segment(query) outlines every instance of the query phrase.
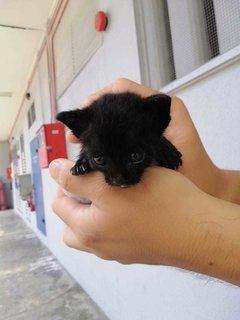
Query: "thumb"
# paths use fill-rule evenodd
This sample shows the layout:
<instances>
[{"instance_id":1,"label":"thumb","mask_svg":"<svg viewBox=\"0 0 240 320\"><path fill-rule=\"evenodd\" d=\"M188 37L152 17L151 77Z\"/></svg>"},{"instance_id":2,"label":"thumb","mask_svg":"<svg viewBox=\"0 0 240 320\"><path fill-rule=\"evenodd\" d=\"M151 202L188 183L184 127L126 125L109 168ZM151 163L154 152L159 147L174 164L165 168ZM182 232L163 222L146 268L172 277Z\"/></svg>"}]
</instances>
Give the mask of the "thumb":
<instances>
[{"instance_id":1,"label":"thumb","mask_svg":"<svg viewBox=\"0 0 240 320\"><path fill-rule=\"evenodd\" d=\"M105 188L104 189L105 183L102 174L96 172L92 172L84 175L75 176L71 174L70 170L73 166L75 162L65 159L56 159L50 163L49 167L49 171L51 176L58 184L63 189L75 195L86 198L93 202L95 200L99 197L99 192L102 192Z\"/></svg>"}]
</instances>

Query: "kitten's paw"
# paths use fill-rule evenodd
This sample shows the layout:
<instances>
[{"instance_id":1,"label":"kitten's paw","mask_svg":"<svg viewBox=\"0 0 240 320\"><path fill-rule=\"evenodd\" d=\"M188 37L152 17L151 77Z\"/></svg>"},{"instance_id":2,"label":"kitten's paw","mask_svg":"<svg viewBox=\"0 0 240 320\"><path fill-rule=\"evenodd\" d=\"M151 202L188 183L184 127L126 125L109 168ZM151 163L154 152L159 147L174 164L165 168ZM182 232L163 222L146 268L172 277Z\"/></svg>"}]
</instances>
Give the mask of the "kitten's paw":
<instances>
[{"instance_id":1,"label":"kitten's paw","mask_svg":"<svg viewBox=\"0 0 240 320\"><path fill-rule=\"evenodd\" d=\"M72 174L73 175L75 176L85 174L86 172L85 166L81 164L82 165L74 165L70 170Z\"/></svg>"},{"instance_id":2,"label":"kitten's paw","mask_svg":"<svg viewBox=\"0 0 240 320\"><path fill-rule=\"evenodd\" d=\"M171 169L176 170L182 165L182 158L181 160L182 154L176 149L170 154L169 155L169 156L167 160L167 168Z\"/></svg>"},{"instance_id":3,"label":"kitten's paw","mask_svg":"<svg viewBox=\"0 0 240 320\"><path fill-rule=\"evenodd\" d=\"M88 162L85 160L81 160L83 161L77 161L75 165L72 167L70 171L71 171L72 175L76 176L78 175L82 175L89 172L90 170L90 168Z\"/></svg>"},{"instance_id":4,"label":"kitten's paw","mask_svg":"<svg viewBox=\"0 0 240 320\"><path fill-rule=\"evenodd\" d=\"M170 168L174 170L176 170L182 165L182 161L181 157L177 156L171 163L171 164Z\"/></svg>"},{"instance_id":5,"label":"kitten's paw","mask_svg":"<svg viewBox=\"0 0 240 320\"><path fill-rule=\"evenodd\" d=\"M168 151L164 154L161 154L161 156L158 160L158 165L169 169L176 170L182 165L182 158L181 160L182 155L174 146L173 148L166 150Z\"/></svg>"},{"instance_id":6,"label":"kitten's paw","mask_svg":"<svg viewBox=\"0 0 240 320\"><path fill-rule=\"evenodd\" d=\"M173 170L177 170L182 164L182 155L178 150L170 141L163 137L162 138L162 142L161 149L159 153L158 162L159 165Z\"/></svg>"}]
</instances>

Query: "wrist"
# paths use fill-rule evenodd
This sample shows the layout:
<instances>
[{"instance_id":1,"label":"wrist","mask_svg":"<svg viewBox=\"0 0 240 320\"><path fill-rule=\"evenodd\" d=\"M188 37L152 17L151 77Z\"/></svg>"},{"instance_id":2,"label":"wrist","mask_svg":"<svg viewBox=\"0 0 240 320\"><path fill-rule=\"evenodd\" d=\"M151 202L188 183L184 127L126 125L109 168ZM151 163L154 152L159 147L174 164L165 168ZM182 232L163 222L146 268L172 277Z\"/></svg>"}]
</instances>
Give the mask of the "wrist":
<instances>
[{"instance_id":1,"label":"wrist","mask_svg":"<svg viewBox=\"0 0 240 320\"><path fill-rule=\"evenodd\" d=\"M199 221L196 225L195 234L195 245L192 246L192 253L193 259L189 261L189 269L218 278L237 285L240 285L240 263L239 265L240 251L239 235L240 229L240 211L239 206L229 202L221 200L208 196L207 200L202 203L201 210L202 210Z\"/></svg>"},{"instance_id":2,"label":"wrist","mask_svg":"<svg viewBox=\"0 0 240 320\"><path fill-rule=\"evenodd\" d=\"M202 160L201 170L193 166L189 162L188 168L192 169L185 173L184 170L178 170L187 176L195 185L206 193L212 196L220 199L238 204L240 204L240 171L235 171L225 170L221 169L214 165L206 153L206 159Z\"/></svg>"},{"instance_id":3,"label":"wrist","mask_svg":"<svg viewBox=\"0 0 240 320\"><path fill-rule=\"evenodd\" d=\"M240 204L240 171L227 170L223 170L219 169L219 179L218 186L219 184L218 190L216 196L221 199L238 204Z\"/></svg>"},{"instance_id":4,"label":"wrist","mask_svg":"<svg viewBox=\"0 0 240 320\"><path fill-rule=\"evenodd\" d=\"M232 283L236 285L240 285L240 266L239 262L240 256L240 245L239 241L240 223L240 210L239 206L229 202L218 199L204 193L200 194L193 199L197 206L186 207L186 213L185 226L179 226L183 231L181 240L174 241L176 247L173 251L174 255L170 257L170 265L171 265L217 278Z\"/></svg>"}]
</instances>

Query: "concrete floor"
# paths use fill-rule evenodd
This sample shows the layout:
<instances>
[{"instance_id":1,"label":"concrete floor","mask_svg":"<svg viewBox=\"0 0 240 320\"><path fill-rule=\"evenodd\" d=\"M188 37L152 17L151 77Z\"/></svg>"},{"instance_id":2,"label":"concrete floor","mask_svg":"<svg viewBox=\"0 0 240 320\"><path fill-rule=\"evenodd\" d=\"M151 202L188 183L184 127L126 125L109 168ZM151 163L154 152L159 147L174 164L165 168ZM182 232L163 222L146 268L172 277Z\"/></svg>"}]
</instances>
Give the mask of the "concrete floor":
<instances>
[{"instance_id":1,"label":"concrete floor","mask_svg":"<svg viewBox=\"0 0 240 320\"><path fill-rule=\"evenodd\" d=\"M50 252L40 241L33 232L24 222L20 217L15 214L11 209L7 211L0 211L0 320L103 320L107 320L107 318L88 296L69 275Z\"/></svg>"}]
</instances>

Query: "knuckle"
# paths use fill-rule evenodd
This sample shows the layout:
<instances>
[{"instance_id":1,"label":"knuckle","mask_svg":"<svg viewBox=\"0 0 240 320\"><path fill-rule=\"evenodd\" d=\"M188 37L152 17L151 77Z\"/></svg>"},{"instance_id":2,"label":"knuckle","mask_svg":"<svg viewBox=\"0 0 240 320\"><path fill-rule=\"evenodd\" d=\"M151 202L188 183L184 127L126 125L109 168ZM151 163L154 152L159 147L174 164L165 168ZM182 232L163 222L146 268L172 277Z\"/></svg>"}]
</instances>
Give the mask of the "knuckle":
<instances>
[{"instance_id":1,"label":"knuckle","mask_svg":"<svg viewBox=\"0 0 240 320\"><path fill-rule=\"evenodd\" d=\"M93 249L97 240L96 237L91 234L85 234L81 235L80 239L81 245L87 248L89 248Z\"/></svg>"},{"instance_id":2,"label":"knuckle","mask_svg":"<svg viewBox=\"0 0 240 320\"><path fill-rule=\"evenodd\" d=\"M94 94L90 95L83 100L83 106L86 107L90 106L93 102L94 100L94 95L92 95Z\"/></svg>"},{"instance_id":3,"label":"knuckle","mask_svg":"<svg viewBox=\"0 0 240 320\"><path fill-rule=\"evenodd\" d=\"M115 88L116 90L119 89L126 87L128 82L129 82L129 80L125 78L121 77L117 78L113 81L112 85L114 89Z\"/></svg>"},{"instance_id":4,"label":"knuckle","mask_svg":"<svg viewBox=\"0 0 240 320\"><path fill-rule=\"evenodd\" d=\"M117 83L122 83L126 81L127 81L127 79L123 77L119 77L117 78L112 82Z\"/></svg>"}]
</instances>

